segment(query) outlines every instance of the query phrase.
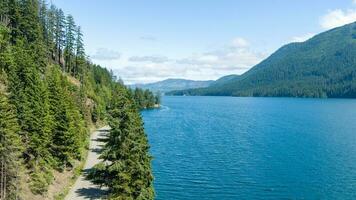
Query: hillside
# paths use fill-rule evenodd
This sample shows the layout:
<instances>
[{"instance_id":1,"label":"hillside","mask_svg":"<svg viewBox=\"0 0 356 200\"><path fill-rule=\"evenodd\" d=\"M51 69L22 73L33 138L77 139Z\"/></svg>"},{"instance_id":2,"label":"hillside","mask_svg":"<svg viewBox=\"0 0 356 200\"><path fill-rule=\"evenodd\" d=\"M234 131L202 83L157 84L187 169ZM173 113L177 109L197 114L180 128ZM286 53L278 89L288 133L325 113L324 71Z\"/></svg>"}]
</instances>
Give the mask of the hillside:
<instances>
[{"instance_id":1,"label":"hillside","mask_svg":"<svg viewBox=\"0 0 356 200\"><path fill-rule=\"evenodd\" d=\"M148 89L152 91L159 91L163 93L175 90L182 90L196 88L202 88L207 87L215 81L198 81L182 79L168 79L161 81L152 83L144 84L138 84L128 86L131 88L135 88Z\"/></svg>"},{"instance_id":2,"label":"hillside","mask_svg":"<svg viewBox=\"0 0 356 200\"><path fill-rule=\"evenodd\" d=\"M212 95L235 96L272 96L295 97L340 98L356 98L356 23L352 23L347 25L330 30L315 36L307 41L300 43L292 43L284 46L278 50L269 57L240 76L220 85L213 85L207 88L203 88L171 92L172 95Z\"/></svg>"},{"instance_id":3,"label":"hillside","mask_svg":"<svg viewBox=\"0 0 356 200\"><path fill-rule=\"evenodd\" d=\"M222 85L229 82L229 81L237 79L241 76L237 75L233 75L235 74L231 75L224 76L220 78L213 82L210 86L217 86Z\"/></svg>"},{"instance_id":4,"label":"hillside","mask_svg":"<svg viewBox=\"0 0 356 200\"><path fill-rule=\"evenodd\" d=\"M148 91L138 99L133 96L134 92L124 86L122 82L117 81L114 75L105 68L92 63L86 56L83 41L83 34L71 15L65 15L63 11L53 5L46 5L46 1L34 0L0 0L0 7L0 189L0 199L12 200L17 199L61 199L49 188L55 188L55 192L62 192L75 177L75 173L80 173L80 163L84 160L88 146L90 129L97 125L104 124L109 124L113 130L108 133L109 140L105 143L106 154L116 155L108 161L103 154L106 166L102 166L102 173L115 172L110 165L115 164L127 171L116 168L121 177L130 177L124 183L112 180L113 176L105 179L112 185L101 184L109 188L109 198L113 197L121 199L137 199L137 195L145 199L154 199L153 178L151 170L151 157L149 153L149 147L139 109L152 106L157 103L154 95ZM111 189L123 187L128 191L124 196L118 191ZM120 141L118 146L115 141Z\"/></svg>"}]
</instances>

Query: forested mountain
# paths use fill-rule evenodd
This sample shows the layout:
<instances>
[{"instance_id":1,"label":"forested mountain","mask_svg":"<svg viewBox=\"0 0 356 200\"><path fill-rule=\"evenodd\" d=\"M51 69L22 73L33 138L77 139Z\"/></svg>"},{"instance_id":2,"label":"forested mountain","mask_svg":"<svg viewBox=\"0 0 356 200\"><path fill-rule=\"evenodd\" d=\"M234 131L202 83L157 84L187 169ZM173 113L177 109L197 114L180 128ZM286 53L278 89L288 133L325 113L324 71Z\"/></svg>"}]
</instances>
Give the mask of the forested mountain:
<instances>
[{"instance_id":1,"label":"forested mountain","mask_svg":"<svg viewBox=\"0 0 356 200\"><path fill-rule=\"evenodd\" d=\"M213 95L236 96L273 96L296 97L309 97L334 98L338 97L349 98L356 98L356 23L352 23L320 34L303 43L292 43L284 46L260 63L244 74L221 85L214 85L207 88L196 89L172 92L171 94L180 95Z\"/></svg>"},{"instance_id":2,"label":"forested mountain","mask_svg":"<svg viewBox=\"0 0 356 200\"><path fill-rule=\"evenodd\" d=\"M211 84L209 85L212 86L222 85L230 81L238 78L239 76L240 75L235 75L234 74L230 75L224 76L218 79Z\"/></svg>"},{"instance_id":3,"label":"forested mountain","mask_svg":"<svg viewBox=\"0 0 356 200\"><path fill-rule=\"evenodd\" d=\"M105 148L110 149L110 154L120 154L125 151L125 156L109 158L111 162L120 164L126 171L114 171L121 176L129 176L134 184L123 186L121 181L114 180L109 187L118 188L123 187L135 194L135 197L142 196L146 199L153 199L153 192L151 166L151 158L148 152L147 140L139 113L139 109L159 103L158 98L148 91L140 97L140 101L146 101L145 105L135 99L134 92L127 88L108 70L90 62L85 53L81 30L71 15L65 15L62 10L52 5L47 5L46 1L32 0L0 0L0 199L28 199L30 195L54 195L46 193L54 178L54 171L60 172L72 170L83 157L88 144L89 128L97 123L110 122L113 128L108 139L119 137L122 141L120 149L111 147L116 145L114 141L109 140ZM111 195L123 199L127 195L120 190L113 190ZM133 177L133 170L138 176Z\"/></svg>"},{"instance_id":4,"label":"forested mountain","mask_svg":"<svg viewBox=\"0 0 356 200\"><path fill-rule=\"evenodd\" d=\"M152 83L144 84L139 84L131 85L128 87L135 88L148 89L152 91L158 92L158 91L163 93L175 90L180 90L196 88L200 88L207 87L215 81L198 81L182 79L168 79L161 81Z\"/></svg>"}]
</instances>

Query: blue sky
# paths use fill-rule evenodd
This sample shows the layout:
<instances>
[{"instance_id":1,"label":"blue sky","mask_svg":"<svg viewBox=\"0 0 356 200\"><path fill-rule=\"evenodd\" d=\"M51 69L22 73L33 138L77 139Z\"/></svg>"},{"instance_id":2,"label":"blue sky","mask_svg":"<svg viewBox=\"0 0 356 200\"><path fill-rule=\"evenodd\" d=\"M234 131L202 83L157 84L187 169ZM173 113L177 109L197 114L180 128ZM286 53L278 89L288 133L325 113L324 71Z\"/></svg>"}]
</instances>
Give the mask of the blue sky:
<instances>
[{"instance_id":1,"label":"blue sky","mask_svg":"<svg viewBox=\"0 0 356 200\"><path fill-rule=\"evenodd\" d=\"M356 20L356 1L346 0L251 0L140 0L51 0L56 6L63 9L66 14L72 14L77 22L83 29L87 53L94 62L111 69L127 83L143 83L161 80L168 78L182 78L202 80L215 79L227 74L241 74L265 58L285 43L303 41L318 33Z\"/></svg>"}]
</instances>

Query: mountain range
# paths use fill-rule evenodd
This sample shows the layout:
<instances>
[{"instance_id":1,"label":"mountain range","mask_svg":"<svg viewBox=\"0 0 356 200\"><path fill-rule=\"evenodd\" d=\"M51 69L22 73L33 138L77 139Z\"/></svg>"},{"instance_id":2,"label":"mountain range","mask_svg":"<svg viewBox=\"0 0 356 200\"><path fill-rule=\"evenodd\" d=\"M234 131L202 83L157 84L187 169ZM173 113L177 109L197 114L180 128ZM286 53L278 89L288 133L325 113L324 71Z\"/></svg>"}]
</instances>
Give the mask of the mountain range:
<instances>
[{"instance_id":1,"label":"mountain range","mask_svg":"<svg viewBox=\"0 0 356 200\"><path fill-rule=\"evenodd\" d=\"M168 92L169 95L201 95L224 96L268 96L291 97L341 98L356 98L356 23L352 23L347 25L330 30L317 35L304 42L286 44L266 59L261 62L242 75L229 77L218 84L212 84L206 87Z\"/></svg>"},{"instance_id":2,"label":"mountain range","mask_svg":"<svg viewBox=\"0 0 356 200\"><path fill-rule=\"evenodd\" d=\"M210 85L215 82L213 80L203 81L198 81L183 79L168 79L161 81L152 83L144 84L139 84L129 85L130 88L135 88L148 89L152 91L165 93L170 91L179 90L191 89L198 88L202 88L210 86Z\"/></svg>"}]
</instances>

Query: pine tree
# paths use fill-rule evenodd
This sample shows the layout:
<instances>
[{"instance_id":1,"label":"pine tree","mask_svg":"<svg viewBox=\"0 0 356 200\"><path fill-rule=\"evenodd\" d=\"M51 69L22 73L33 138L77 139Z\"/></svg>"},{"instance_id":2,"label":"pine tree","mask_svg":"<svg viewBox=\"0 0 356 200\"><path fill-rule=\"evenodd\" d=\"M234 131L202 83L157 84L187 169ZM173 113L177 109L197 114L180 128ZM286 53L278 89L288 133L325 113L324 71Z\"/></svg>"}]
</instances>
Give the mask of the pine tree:
<instances>
[{"instance_id":1,"label":"pine tree","mask_svg":"<svg viewBox=\"0 0 356 200\"><path fill-rule=\"evenodd\" d=\"M20 174L23 169L22 168L21 156L22 148L21 141L19 135L19 127L17 121L15 112L15 108L9 103L5 90L3 78L3 71L0 75L0 137L0 199L18 199L20 192L19 184L20 178Z\"/></svg>"},{"instance_id":2,"label":"pine tree","mask_svg":"<svg viewBox=\"0 0 356 200\"><path fill-rule=\"evenodd\" d=\"M73 72L74 76L78 77L78 75L82 75L79 78L82 83L83 80L83 76L85 73L84 67L85 63L85 53L83 39L83 35L81 31L81 27L79 26L78 25L76 32L76 41L75 45L76 49L75 58L75 65L74 70Z\"/></svg>"},{"instance_id":3,"label":"pine tree","mask_svg":"<svg viewBox=\"0 0 356 200\"><path fill-rule=\"evenodd\" d=\"M76 31L76 27L73 16L72 15L68 15L66 19L66 26L65 49L64 53L65 55L65 59L66 71L71 74L73 74L73 61L75 50Z\"/></svg>"},{"instance_id":4,"label":"pine tree","mask_svg":"<svg viewBox=\"0 0 356 200\"><path fill-rule=\"evenodd\" d=\"M45 69L47 58L46 48L43 41L43 32L41 27L40 14L40 6L38 0L21 0L19 5L20 14L20 18L18 19L19 29L21 33L21 39L25 48L31 50L30 53L31 53L37 68L38 69L43 72Z\"/></svg>"},{"instance_id":5,"label":"pine tree","mask_svg":"<svg viewBox=\"0 0 356 200\"><path fill-rule=\"evenodd\" d=\"M8 0L8 16L10 20L11 34L10 40L13 45L16 41L16 40L21 34L20 35L19 22L21 17L20 12L20 6L18 0Z\"/></svg>"},{"instance_id":6,"label":"pine tree","mask_svg":"<svg viewBox=\"0 0 356 200\"><path fill-rule=\"evenodd\" d=\"M49 94L49 98L50 112L53 117L52 132L53 132L51 140L53 144L51 150L52 153L56 159L59 165L62 166L67 165L70 161L70 156L68 155L67 144L67 140L72 138L67 138L69 126L69 121L67 113L66 106L65 98L67 98L65 92L63 87L62 89L62 78L63 78L58 70L52 68L49 73L47 77L47 81Z\"/></svg>"},{"instance_id":7,"label":"pine tree","mask_svg":"<svg viewBox=\"0 0 356 200\"><path fill-rule=\"evenodd\" d=\"M20 8L21 18L19 21L19 25L22 36L24 36L28 42L28 43L32 43L41 39L42 39L41 24L40 26L39 19L39 11L40 9L38 0L21 0L20 3Z\"/></svg>"},{"instance_id":8,"label":"pine tree","mask_svg":"<svg viewBox=\"0 0 356 200\"><path fill-rule=\"evenodd\" d=\"M10 70L12 63L12 56L11 54L9 40L10 42L10 34L11 32L9 28L2 24L0 24L0 70L10 71Z\"/></svg>"},{"instance_id":9,"label":"pine tree","mask_svg":"<svg viewBox=\"0 0 356 200\"><path fill-rule=\"evenodd\" d=\"M74 96L70 91L70 86L65 77L55 68L51 68L47 76L48 89L49 93L49 98L50 112L52 117L52 141L53 145L51 149L52 155L56 158L59 168L72 167L74 159L81 159L81 154L85 144L86 134L85 124L83 120L83 117L80 112L80 105L79 107Z\"/></svg>"},{"instance_id":10,"label":"pine tree","mask_svg":"<svg viewBox=\"0 0 356 200\"><path fill-rule=\"evenodd\" d=\"M64 61L62 60L63 50L64 46L65 48L65 16L62 10L61 9L57 9L55 17L56 17L55 26L55 42L56 46L57 58L58 64L60 64L62 68L63 71L65 71Z\"/></svg>"},{"instance_id":11,"label":"pine tree","mask_svg":"<svg viewBox=\"0 0 356 200\"><path fill-rule=\"evenodd\" d=\"M39 16L41 24L41 28L43 33L43 37L46 42L47 43L48 43L49 37L49 31L48 33L49 28L47 14L48 14L46 1L44 0L40 1Z\"/></svg>"},{"instance_id":12,"label":"pine tree","mask_svg":"<svg viewBox=\"0 0 356 200\"><path fill-rule=\"evenodd\" d=\"M50 57L52 60L56 60L57 52L57 36L56 38L57 29L56 25L57 19L56 20L57 13L57 9L52 3L47 13L47 26L48 38L46 42L47 42L47 46L49 50Z\"/></svg>"},{"instance_id":13,"label":"pine tree","mask_svg":"<svg viewBox=\"0 0 356 200\"><path fill-rule=\"evenodd\" d=\"M52 157L48 148L51 142L51 138L48 120L48 110L46 95L43 94L45 88L41 79L40 72L36 66L36 60L26 48L22 41L18 39L16 46L13 47L13 63L16 64L12 66L9 77L10 83L9 82L10 100L16 107L18 120L20 127L20 135L25 149L23 153L23 157L28 168L33 169L31 175L31 188L34 193L41 193L45 192L51 178L51 174L50 170L44 170L51 165ZM45 181L37 176L43 177L47 177ZM37 188L39 184L41 188Z\"/></svg>"},{"instance_id":14,"label":"pine tree","mask_svg":"<svg viewBox=\"0 0 356 200\"><path fill-rule=\"evenodd\" d=\"M85 127L85 123L83 119L83 115L80 113L80 109L75 102L74 98L73 100L73 94L72 96L71 94L72 98L68 103L67 107L68 111L67 110L70 124L69 122L69 127L68 131L70 132L73 138L73 143L69 146L71 147L69 151L70 151L71 155L73 158L78 160L82 159L84 155L82 154L85 148L86 141L87 137L87 131Z\"/></svg>"},{"instance_id":15,"label":"pine tree","mask_svg":"<svg viewBox=\"0 0 356 200\"><path fill-rule=\"evenodd\" d=\"M153 186L153 177L151 171L151 158L148 152L149 148L148 142L145 133L144 133L142 121L135 106L128 96L126 91L122 88L115 91L110 113L111 117L110 124L111 129L105 146L101 155L103 162L94 167L93 171L90 173L89 178L92 178L93 182L99 184L109 187L110 197L112 199L153 199L154 195Z\"/></svg>"},{"instance_id":16,"label":"pine tree","mask_svg":"<svg viewBox=\"0 0 356 200\"><path fill-rule=\"evenodd\" d=\"M161 103L161 94L158 90L158 92L156 92L155 96L154 94L155 101L155 105L160 105Z\"/></svg>"}]
</instances>

